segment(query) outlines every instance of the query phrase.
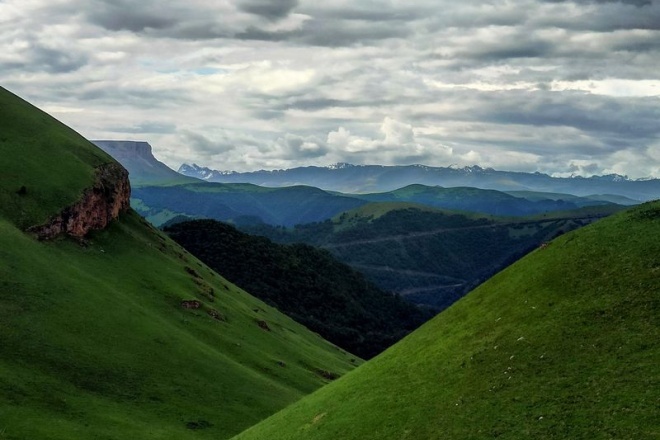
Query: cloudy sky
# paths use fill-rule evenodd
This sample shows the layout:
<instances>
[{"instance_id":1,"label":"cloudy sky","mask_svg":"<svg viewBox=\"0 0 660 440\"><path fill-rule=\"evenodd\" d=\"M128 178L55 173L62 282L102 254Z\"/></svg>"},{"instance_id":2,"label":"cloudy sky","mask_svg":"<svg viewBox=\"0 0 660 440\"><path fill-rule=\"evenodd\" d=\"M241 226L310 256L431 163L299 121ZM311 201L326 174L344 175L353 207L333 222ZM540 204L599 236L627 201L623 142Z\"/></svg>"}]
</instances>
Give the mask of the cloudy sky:
<instances>
[{"instance_id":1,"label":"cloudy sky","mask_svg":"<svg viewBox=\"0 0 660 440\"><path fill-rule=\"evenodd\" d=\"M619 173L635 177L660 176L660 0L461 0L336 0L328 3L311 0L0 0L0 84L62 120L89 138L145 140L153 145L155 155L175 169L185 161L223 170L271 169L336 163L377 164L478 165L500 169L547 172L555 175Z\"/></svg>"}]
</instances>

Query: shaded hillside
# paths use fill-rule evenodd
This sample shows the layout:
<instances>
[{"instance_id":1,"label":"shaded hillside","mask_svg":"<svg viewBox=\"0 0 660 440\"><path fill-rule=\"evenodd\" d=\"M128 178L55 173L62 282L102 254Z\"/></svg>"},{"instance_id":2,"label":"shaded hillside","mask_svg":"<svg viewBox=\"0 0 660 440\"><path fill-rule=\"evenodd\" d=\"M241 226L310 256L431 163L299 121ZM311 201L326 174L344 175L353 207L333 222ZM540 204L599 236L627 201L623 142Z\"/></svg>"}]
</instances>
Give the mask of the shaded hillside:
<instances>
[{"instance_id":1,"label":"shaded hillside","mask_svg":"<svg viewBox=\"0 0 660 440\"><path fill-rule=\"evenodd\" d=\"M133 193L134 208L155 225L159 225L178 215L183 215L194 218L200 217L237 223L265 223L275 225L292 226L296 224L322 221L344 211L366 204L368 202L343 196L330 194L316 188L302 186L285 188L267 188L249 184L223 184L200 182L200 183L165 187L159 186L140 187L135 189Z\"/></svg>"},{"instance_id":2,"label":"shaded hillside","mask_svg":"<svg viewBox=\"0 0 660 440\"><path fill-rule=\"evenodd\" d=\"M199 220L177 224L165 229L169 236L220 274L337 345L364 358L369 358L379 353L416 328L432 316L431 311L424 311L409 303L378 288L348 266L336 260L330 253L303 244L289 245L278 245L265 238L252 236L240 232L232 226L211 220Z\"/></svg>"},{"instance_id":3,"label":"shaded hillside","mask_svg":"<svg viewBox=\"0 0 660 440\"><path fill-rule=\"evenodd\" d=\"M369 204L343 214L330 221L315 224L299 225L292 229L274 228L263 225L241 228L248 232L263 235L282 243L302 242L325 248L339 259L365 274L382 289L395 292L413 302L443 309L494 274L551 238L584 225L607 214L600 206L597 213L577 211L555 216L511 220L437 210L406 204L386 204Z\"/></svg>"},{"instance_id":4,"label":"shaded hillside","mask_svg":"<svg viewBox=\"0 0 660 440\"><path fill-rule=\"evenodd\" d=\"M182 175L171 169L161 162L156 159L153 155L151 146L148 142L119 140L94 140L92 142L119 162L129 171L131 183L134 187L148 185L168 185L199 182L199 179Z\"/></svg>"},{"instance_id":5,"label":"shaded hillside","mask_svg":"<svg viewBox=\"0 0 660 440\"><path fill-rule=\"evenodd\" d=\"M660 397L660 319L660 241L648 238L660 236L660 202L646 204L561 237L503 271L386 352L342 378L238 436L234 440L277 438L281 440L362 439L532 439L656 439L660 428L657 416Z\"/></svg>"},{"instance_id":6,"label":"shaded hillside","mask_svg":"<svg viewBox=\"0 0 660 440\"><path fill-rule=\"evenodd\" d=\"M107 155L67 127L1 88L0 91L0 276L0 437L7 440L144 439L171 439L228 438L353 368L360 361L222 278L127 208L126 172ZM47 235L31 227L46 225Z\"/></svg>"},{"instance_id":7,"label":"shaded hillside","mask_svg":"<svg viewBox=\"0 0 660 440\"><path fill-rule=\"evenodd\" d=\"M433 167L421 165L397 166L365 165L354 165L342 163L326 167L301 167L283 170L244 172L221 172L194 165L183 165L177 170L181 173L214 182L231 183L244 182L273 187L300 185L309 185L329 191L337 191L345 193L367 193L391 191L413 184L449 187L470 187L503 191L529 191L573 194L579 196L588 196L594 194L607 194L624 196L639 201L650 200L660 198L660 179L630 180L624 176L614 175L585 177L556 178L545 174L503 171L475 166L461 168L451 167Z\"/></svg>"}]
</instances>

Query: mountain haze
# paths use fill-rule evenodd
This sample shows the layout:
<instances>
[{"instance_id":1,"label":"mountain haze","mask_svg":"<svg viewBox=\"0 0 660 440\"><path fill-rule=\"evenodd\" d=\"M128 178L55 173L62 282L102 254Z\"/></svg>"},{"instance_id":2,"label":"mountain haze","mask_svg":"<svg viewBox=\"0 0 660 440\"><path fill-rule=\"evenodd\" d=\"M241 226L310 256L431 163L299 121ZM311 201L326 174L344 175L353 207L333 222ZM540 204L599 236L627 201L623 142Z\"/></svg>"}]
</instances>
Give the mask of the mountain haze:
<instances>
[{"instance_id":1,"label":"mountain haze","mask_svg":"<svg viewBox=\"0 0 660 440\"><path fill-rule=\"evenodd\" d=\"M431 167L422 165L394 166L338 164L328 167L302 167L283 170L244 172L221 172L194 165L183 164L178 171L183 174L214 182L233 183L237 182L268 186L311 185L325 190L349 193L367 193L391 191L413 184L421 184L429 186L458 187L470 187L503 191L534 191L572 194L582 196L597 194L621 195L639 201L644 201L660 198L660 179L630 180L624 176L614 175L589 177L556 178L540 173L531 173L502 171L476 166L462 168L450 167Z\"/></svg>"}]
</instances>

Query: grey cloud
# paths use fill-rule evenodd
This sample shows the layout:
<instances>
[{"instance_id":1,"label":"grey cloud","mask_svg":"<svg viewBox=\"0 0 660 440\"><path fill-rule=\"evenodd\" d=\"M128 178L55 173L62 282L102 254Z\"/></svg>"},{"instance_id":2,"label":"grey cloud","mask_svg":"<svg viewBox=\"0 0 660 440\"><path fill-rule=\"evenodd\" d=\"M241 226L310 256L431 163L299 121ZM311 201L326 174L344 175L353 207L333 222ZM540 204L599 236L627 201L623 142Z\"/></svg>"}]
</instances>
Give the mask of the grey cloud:
<instances>
[{"instance_id":1,"label":"grey cloud","mask_svg":"<svg viewBox=\"0 0 660 440\"><path fill-rule=\"evenodd\" d=\"M506 98L502 95L487 113L476 109L480 119L503 124L519 124L537 126L560 126L573 127L582 131L596 133L603 137L609 136L613 143L619 137L628 141L635 139L649 139L660 135L660 126L657 122L660 118L660 108L656 99L642 98L619 98L590 96L585 94L576 95L551 93L551 94L530 99L530 96L513 98L510 93Z\"/></svg>"},{"instance_id":2,"label":"grey cloud","mask_svg":"<svg viewBox=\"0 0 660 440\"><path fill-rule=\"evenodd\" d=\"M176 132L176 125L171 123L158 122L152 121L146 121L131 126L117 127L112 127L106 128L107 131L121 133L126 133L143 134L147 133L152 134L156 133L161 134L168 134Z\"/></svg>"},{"instance_id":3,"label":"grey cloud","mask_svg":"<svg viewBox=\"0 0 660 440\"><path fill-rule=\"evenodd\" d=\"M278 139L277 144L283 148L284 152L284 157L297 159L300 158L307 159L321 157L325 155L330 151L326 143L314 136L304 137L293 134L287 134L282 138Z\"/></svg>"},{"instance_id":4,"label":"grey cloud","mask_svg":"<svg viewBox=\"0 0 660 440\"><path fill-rule=\"evenodd\" d=\"M298 0L239 0L238 5L239 9L243 11L263 17L269 20L277 20L285 17L291 13L293 9L298 6Z\"/></svg>"},{"instance_id":5,"label":"grey cloud","mask_svg":"<svg viewBox=\"0 0 660 440\"><path fill-rule=\"evenodd\" d=\"M520 35L503 40L495 41L488 43L482 43L475 47L471 47L457 54L457 58L468 57L481 60L495 60L517 58L539 58L546 57L552 54L554 50L554 45L550 42L533 37L530 38Z\"/></svg>"},{"instance_id":6,"label":"grey cloud","mask_svg":"<svg viewBox=\"0 0 660 440\"><path fill-rule=\"evenodd\" d=\"M555 27L573 30L587 30L601 32L609 32L619 30L630 30L634 29L651 30L660 30L660 4L656 2L626 2L602 1L600 2L581 2L585 3L597 3L598 7L587 8L580 10L577 16L558 16L538 17L533 21L534 26ZM552 2L556 4L565 2Z\"/></svg>"},{"instance_id":7,"label":"grey cloud","mask_svg":"<svg viewBox=\"0 0 660 440\"><path fill-rule=\"evenodd\" d=\"M75 94L82 101L93 101L96 103L103 103L107 105L118 106L128 105L137 107L146 110L152 110L156 108L179 108L192 102L190 98L183 90L169 89L155 89L139 88L135 86L118 86L114 89L110 89L106 85L82 87L80 91L73 91L76 86L74 83L71 90L64 92L68 94Z\"/></svg>"},{"instance_id":8,"label":"grey cloud","mask_svg":"<svg viewBox=\"0 0 660 440\"><path fill-rule=\"evenodd\" d=\"M357 24L347 21L330 22L319 20L308 20L301 29L290 31L269 31L253 26L235 34L234 38L241 40L254 40L280 42L287 41L296 44L327 47L347 47L357 45L369 44L381 40L393 38L402 38L410 35L412 31L406 27L402 26L395 27L378 23L369 23Z\"/></svg>"},{"instance_id":9,"label":"grey cloud","mask_svg":"<svg viewBox=\"0 0 660 440\"><path fill-rule=\"evenodd\" d=\"M330 22L314 20L306 23L304 34L298 40L308 44L319 46L335 47L358 45L393 38L403 38L411 34L413 31L406 26L392 26L385 24L369 22L357 24L353 22Z\"/></svg>"},{"instance_id":10,"label":"grey cloud","mask_svg":"<svg viewBox=\"0 0 660 440\"><path fill-rule=\"evenodd\" d=\"M291 40L300 37L301 33L300 31L269 31L261 29L255 26L248 26L245 30L238 32L233 35L233 38L240 40L270 41L277 42Z\"/></svg>"},{"instance_id":11,"label":"grey cloud","mask_svg":"<svg viewBox=\"0 0 660 440\"><path fill-rule=\"evenodd\" d=\"M35 68L52 73L64 73L76 71L86 65L90 58L85 54L71 50L63 50L53 49L41 46L33 47L31 54L32 58L30 62L32 65L24 66L31 70L36 70Z\"/></svg>"},{"instance_id":12,"label":"grey cloud","mask_svg":"<svg viewBox=\"0 0 660 440\"><path fill-rule=\"evenodd\" d=\"M163 29L171 27L176 23L175 17L166 15L162 8L147 4L147 8L143 9L143 4L136 4L133 2L111 1L104 1L97 7L95 7L88 11L90 21L109 30L115 31L126 30L134 32L142 32L151 29Z\"/></svg>"},{"instance_id":13,"label":"grey cloud","mask_svg":"<svg viewBox=\"0 0 660 440\"><path fill-rule=\"evenodd\" d=\"M617 3L628 4L640 7L650 5L652 4L652 0L541 0L542 2L549 3L564 3L589 4L596 4Z\"/></svg>"},{"instance_id":14,"label":"grey cloud","mask_svg":"<svg viewBox=\"0 0 660 440\"><path fill-rule=\"evenodd\" d=\"M224 153L235 150L236 146L227 134L223 133L218 139L212 139L202 134L186 130L181 132L181 140L187 147L193 150L198 154L209 155Z\"/></svg>"}]
</instances>

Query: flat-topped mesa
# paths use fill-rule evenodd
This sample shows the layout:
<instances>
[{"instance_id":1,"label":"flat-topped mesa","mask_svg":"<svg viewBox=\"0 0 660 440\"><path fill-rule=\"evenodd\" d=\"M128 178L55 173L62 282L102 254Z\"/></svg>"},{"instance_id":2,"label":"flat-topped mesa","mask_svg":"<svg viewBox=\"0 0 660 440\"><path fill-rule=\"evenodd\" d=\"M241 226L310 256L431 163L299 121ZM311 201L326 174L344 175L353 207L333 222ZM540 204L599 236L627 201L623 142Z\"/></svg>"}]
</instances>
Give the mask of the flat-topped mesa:
<instances>
[{"instance_id":1,"label":"flat-topped mesa","mask_svg":"<svg viewBox=\"0 0 660 440\"><path fill-rule=\"evenodd\" d=\"M113 140L94 140L93 143L107 153L112 155L116 160L120 161L128 159L134 159L141 158L150 161L156 161L156 160L152 152L152 147L148 142L142 141L129 141L123 140L119 141Z\"/></svg>"},{"instance_id":2,"label":"flat-topped mesa","mask_svg":"<svg viewBox=\"0 0 660 440\"><path fill-rule=\"evenodd\" d=\"M64 233L74 237L82 238L92 230L104 229L110 222L129 209L131 190L127 170L117 163L107 163L96 168L96 178L93 186L85 190L79 201L72 205L65 208L57 215L42 225L32 227L27 230L34 233L39 240L47 240Z\"/></svg>"}]
</instances>

